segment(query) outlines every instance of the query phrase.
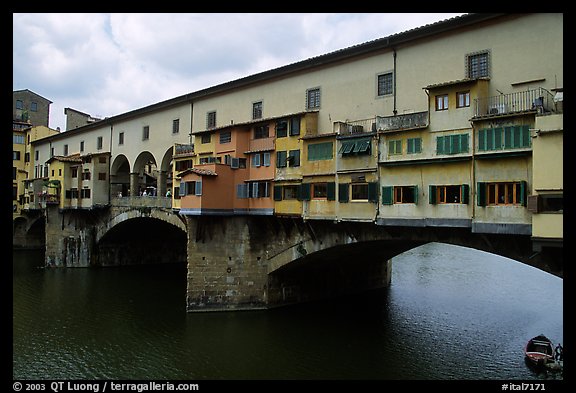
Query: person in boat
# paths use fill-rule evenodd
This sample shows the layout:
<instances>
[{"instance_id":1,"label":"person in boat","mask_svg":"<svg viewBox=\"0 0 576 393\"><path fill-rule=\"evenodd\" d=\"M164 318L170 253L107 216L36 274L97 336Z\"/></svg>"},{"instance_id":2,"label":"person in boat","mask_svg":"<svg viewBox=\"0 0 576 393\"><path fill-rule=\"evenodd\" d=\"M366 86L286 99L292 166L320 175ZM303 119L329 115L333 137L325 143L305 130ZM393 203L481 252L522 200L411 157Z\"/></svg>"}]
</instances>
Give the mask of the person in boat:
<instances>
[{"instance_id":1,"label":"person in boat","mask_svg":"<svg viewBox=\"0 0 576 393\"><path fill-rule=\"evenodd\" d=\"M555 360L558 361L563 361L563 348L560 343L558 343L555 349Z\"/></svg>"}]
</instances>

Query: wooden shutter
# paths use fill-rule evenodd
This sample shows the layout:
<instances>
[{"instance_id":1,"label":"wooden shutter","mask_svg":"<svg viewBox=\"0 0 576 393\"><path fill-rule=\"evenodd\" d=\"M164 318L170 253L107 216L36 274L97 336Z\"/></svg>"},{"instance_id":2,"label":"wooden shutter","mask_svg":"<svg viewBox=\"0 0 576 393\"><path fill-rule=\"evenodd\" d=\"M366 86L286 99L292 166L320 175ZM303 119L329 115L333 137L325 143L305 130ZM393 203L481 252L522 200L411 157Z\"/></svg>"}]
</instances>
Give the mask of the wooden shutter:
<instances>
[{"instance_id":1,"label":"wooden shutter","mask_svg":"<svg viewBox=\"0 0 576 393\"><path fill-rule=\"evenodd\" d=\"M369 202L372 202L377 203L378 201L378 183L377 181L375 182L369 182L368 185L368 198Z\"/></svg>"},{"instance_id":2,"label":"wooden shutter","mask_svg":"<svg viewBox=\"0 0 576 393\"><path fill-rule=\"evenodd\" d=\"M275 185L274 188L273 192L274 194L274 201L281 201L282 199L282 186Z\"/></svg>"},{"instance_id":3,"label":"wooden shutter","mask_svg":"<svg viewBox=\"0 0 576 393\"><path fill-rule=\"evenodd\" d=\"M385 205L392 205L393 203L393 186L383 186L382 189L382 204Z\"/></svg>"},{"instance_id":4,"label":"wooden shutter","mask_svg":"<svg viewBox=\"0 0 576 393\"><path fill-rule=\"evenodd\" d=\"M328 182L327 185L327 200L332 201L334 201L336 196L335 184L337 184L334 182Z\"/></svg>"},{"instance_id":5,"label":"wooden shutter","mask_svg":"<svg viewBox=\"0 0 576 393\"><path fill-rule=\"evenodd\" d=\"M310 200L311 194L311 184L309 183L302 183L299 188L299 200L308 201Z\"/></svg>"},{"instance_id":6,"label":"wooden shutter","mask_svg":"<svg viewBox=\"0 0 576 393\"><path fill-rule=\"evenodd\" d=\"M437 186L435 185L429 185L429 204L436 204L437 192Z\"/></svg>"},{"instance_id":7,"label":"wooden shutter","mask_svg":"<svg viewBox=\"0 0 576 393\"><path fill-rule=\"evenodd\" d=\"M338 186L338 200L339 202L343 202L345 203L349 201L349 183L339 183Z\"/></svg>"},{"instance_id":8,"label":"wooden shutter","mask_svg":"<svg viewBox=\"0 0 576 393\"><path fill-rule=\"evenodd\" d=\"M477 205L480 206L486 206L486 183L480 182L478 182L476 191L477 197Z\"/></svg>"},{"instance_id":9,"label":"wooden shutter","mask_svg":"<svg viewBox=\"0 0 576 393\"><path fill-rule=\"evenodd\" d=\"M461 203L466 204L470 203L469 202L469 185L467 184L462 184L461 187Z\"/></svg>"}]
</instances>

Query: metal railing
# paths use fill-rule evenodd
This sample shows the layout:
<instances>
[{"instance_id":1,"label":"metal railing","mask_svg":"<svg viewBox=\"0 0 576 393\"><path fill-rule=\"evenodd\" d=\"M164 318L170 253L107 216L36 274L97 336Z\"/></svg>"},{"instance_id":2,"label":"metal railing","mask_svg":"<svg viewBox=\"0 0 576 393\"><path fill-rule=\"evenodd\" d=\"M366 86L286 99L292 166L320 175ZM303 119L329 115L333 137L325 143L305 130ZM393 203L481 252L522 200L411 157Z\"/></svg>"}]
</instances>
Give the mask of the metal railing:
<instances>
[{"instance_id":1,"label":"metal railing","mask_svg":"<svg viewBox=\"0 0 576 393\"><path fill-rule=\"evenodd\" d=\"M393 116L384 117L376 116L376 126L378 131L386 131L408 129L419 128L428 126L428 110L423 112L417 112Z\"/></svg>"},{"instance_id":2,"label":"metal railing","mask_svg":"<svg viewBox=\"0 0 576 393\"><path fill-rule=\"evenodd\" d=\"M501 94L497 96L485 97L474 99L475 113L474 117L487 117L533 111L539 114L556 112L555 104L553 100L553 94L544 88L523 91L505 94Z\"/></svg>"}]
</instances>

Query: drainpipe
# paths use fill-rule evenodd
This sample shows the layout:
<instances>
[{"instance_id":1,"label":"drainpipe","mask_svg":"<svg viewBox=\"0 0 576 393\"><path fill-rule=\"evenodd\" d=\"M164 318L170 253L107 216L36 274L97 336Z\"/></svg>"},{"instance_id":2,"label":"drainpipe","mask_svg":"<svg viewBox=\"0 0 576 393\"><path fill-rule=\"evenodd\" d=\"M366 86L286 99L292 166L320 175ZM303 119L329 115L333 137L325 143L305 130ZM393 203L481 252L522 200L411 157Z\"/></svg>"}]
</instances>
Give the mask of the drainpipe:
<instances>
[{"instance_id":1,"label":"drainpipe","mask_svg":"<svg viewBox=\"0 0 576 393\"><path fill-rule=\"evenodd\" d=\"M396 88L397 68L397 61L396 63L397 57L397 53L395 48L393 48L393 113L395 117L397 114L397 103L396 101L397 97Z\"/></svg>"}]
</instances>

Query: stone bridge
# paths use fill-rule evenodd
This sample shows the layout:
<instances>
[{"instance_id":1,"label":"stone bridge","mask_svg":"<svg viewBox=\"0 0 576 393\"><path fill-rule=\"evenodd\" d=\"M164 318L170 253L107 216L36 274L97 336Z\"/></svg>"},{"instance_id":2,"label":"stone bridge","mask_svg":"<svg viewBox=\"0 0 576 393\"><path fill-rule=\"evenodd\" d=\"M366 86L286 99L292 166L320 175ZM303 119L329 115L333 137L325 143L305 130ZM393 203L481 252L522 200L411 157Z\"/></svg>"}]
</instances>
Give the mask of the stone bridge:
<instances>
[{"instance_id":1,"label":"stone bridge","mask_svg":"<svg viewBox=\"0 0 576 393\"><path fill-rule=\"evenodd\" d=\"M469 227L418 227L384 226L369 222L340 222L273 216L180 216L169 208L117 204L98 209L84 210L60 210L56 207L47 208L44 216L31 218L28 228L35 228L44 220L46 266L77 267L129 265L180 262L188 266L186 303L187 311L201 311L258 309L343 295L388 285L390 278L391 258L427 242L438 242L464 246L517 260L558 276L563 277L562 250L533 253L530 235L473 233Z\"/></svg>"}]
</instances>

